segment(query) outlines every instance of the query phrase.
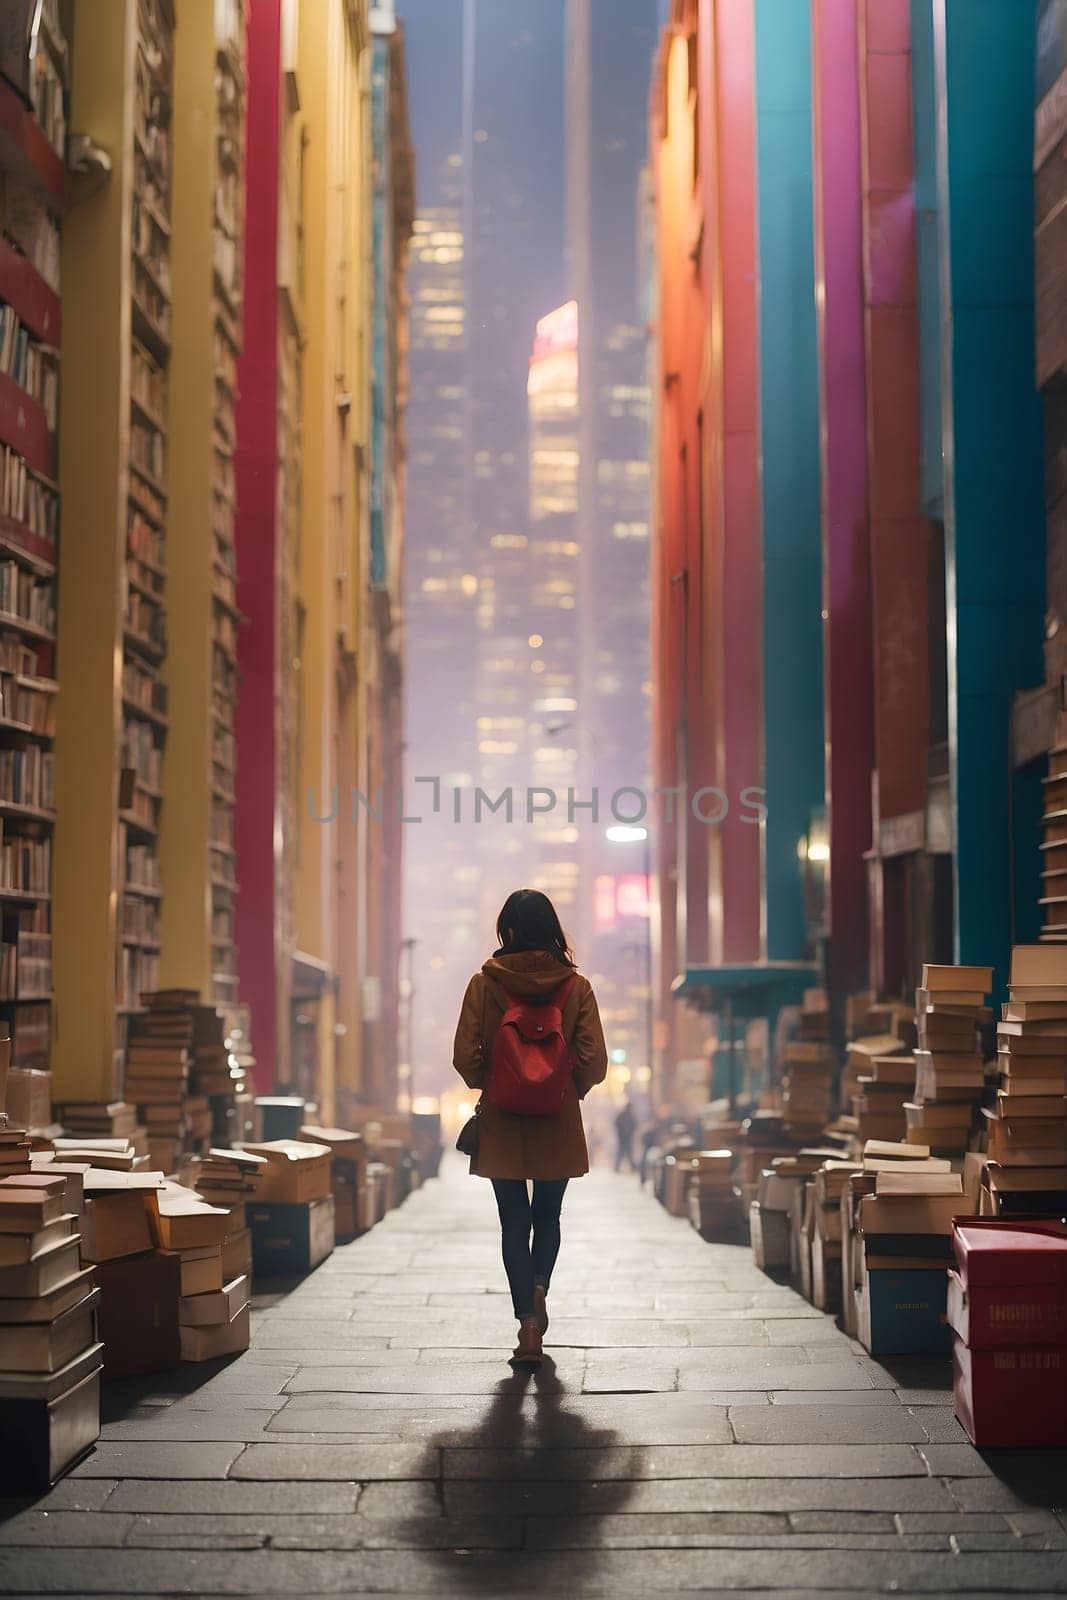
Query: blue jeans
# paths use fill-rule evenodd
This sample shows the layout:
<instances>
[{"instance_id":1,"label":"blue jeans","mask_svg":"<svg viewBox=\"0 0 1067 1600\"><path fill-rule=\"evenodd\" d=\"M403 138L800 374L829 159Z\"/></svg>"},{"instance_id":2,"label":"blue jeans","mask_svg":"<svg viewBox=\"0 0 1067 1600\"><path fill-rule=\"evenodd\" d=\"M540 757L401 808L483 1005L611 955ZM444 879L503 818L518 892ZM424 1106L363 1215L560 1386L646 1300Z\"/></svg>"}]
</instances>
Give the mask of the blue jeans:
<instances>
[{"instance_id":1,"label":"blue jeans","mask_svg":"<svg viewBox=\"0 0 1067 1600\"><path fill-rule=\"evenodd\" d=\"M560 1246L560 1212L568 1180L533 1180L531 1200L526 1180L492 1179L502 1229L502 1253L516 1317L520 1321L533 1315L534 1289L539 1284L547 1291Z\"/></svg>"}]
</instances>

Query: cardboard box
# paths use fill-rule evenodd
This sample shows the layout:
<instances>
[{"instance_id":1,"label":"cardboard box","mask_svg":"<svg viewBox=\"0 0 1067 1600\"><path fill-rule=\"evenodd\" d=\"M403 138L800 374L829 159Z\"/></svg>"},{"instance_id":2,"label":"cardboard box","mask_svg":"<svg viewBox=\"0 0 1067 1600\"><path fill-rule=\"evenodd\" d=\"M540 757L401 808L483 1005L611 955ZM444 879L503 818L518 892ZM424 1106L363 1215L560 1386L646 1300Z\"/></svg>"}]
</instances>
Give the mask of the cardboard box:
<instances>
[{"instance_id":1,"label":"cardboard box","mask_svg":"<svg viewBox=\"0 0 1067 1600\"><path fill-rule=\"evenodd\" d=\"M1067 1225L1053 1220L1029 1220L988 1222L966 1218L957 1224L953 1233L953 1248L961 1279L970 1291L981 1286L1001 1288L1012 1286L1028 1288L1056 1284L1067 1294Z\"/></svg>"},{"instance_id":2,"label":"cardboard box","mask_svg":"<svg viewBox=\"0 0 1067 1600\"><path fill-rule=\"evenodd\" d=\"M959 1337L953 1341L953 1383L956 1415L973 1443L979 1447L1067 1447L1067 1348L969 1349Z\"/></svg>"},{"instance_id":3,"label":"cardboard box","mask_svg":"<svg viewBox=\"0 0 1067 1600\"><path fill-rule=\"evenodd\" d=\"M181 1292L183 1299L188 1296L200 1295L221 1290L225 1281L223 1270L221 1246L208 1246L173 1252L179 1258L181 1274Z\"/></svg>"},{"instance_id":4,"label":"cardboard box","mask_svg":"<svg viewBox=\"0 0 1067 1600\"><path fill-rule=\"evenodd\" d=\"M337 1243L346 1242L357 1236L360 1231L358 1202L359 1190L356 1183L338 1176L335 1163L335 1170L332 1191L335 1213L335 1239Z\"/></svg>"},{"instance_id":5,"label":"cardboard box","mask_svg":"<svg viewBox=\"0 0 1067 1600\"><path fill-rule=\"evenodd\" d=\"M788 1270L790 1259L790 1220L788 1211L767 1208L758 1201L753 1201L749 1209L750 1238L755 1265L764 1272Z\"/></svg>"},{"instance_id":6,"label":"cardboard box","mask_svg":"<svg viewBox=\"0 0 1067 1600\"><path fill-rule=\"evenodd\" d=\"M295 1140L300 1136L300 1129L306 1115L306 1103L298 1097L280 1096L257 1096L254 1101L257 1125L260 1130L259 1138L266 1141Z\"/></svg>"},{"instance_id":7,"label":"cardboard box","mask_svg":"<svg viewBox=\"0 0 1067 1600\"><path fill-rule=\"evenodd\" d=\"M803 1225L806 1184L797 1184L790 1209L790 1275L795 1285L799 1288L803 1281L802 1257L806 1244L803 1233Z\"/></svg>"},{"instance_id":8,"label":"cardboard box","mask_svg":"<svg viewBox=\"0 0 1067 1600\"><path fill-rule=\"evenodd\" d=\"M904 1270L866 1270L858 1295L858 1337L870 1353L876 1355L948 1354L952 1340L951 1330L943 1320L946 1310L948 1275L945 1269L908 1268Z\"/></svg>"},{"instance_id":9,"label":"cardboard box","mask_svg":"<svg viewBox=\"0 0 1067 1600\"><path fill-rule=\"evenodd\" d=\"M247 1150L266 1158L267 1166L261 1170L255 1201L278 1203L305 1203L329 1197L331 1190L331 1155L328 1146L292 1139L281 1139L276 1141L246 1146Z\"/></svg>"},{"instance_id":10,"label":"cardboard box","mask_svg":"<svg viewBox=\"0 0 1067 1600\"><path fill-rule=\"evenodd\" d=\"M50 1322L0 1323L0 1373L55 1374L97 1341L96 1312L100 1297L99 1288L91 1288L77 1303L62 1312ZM0 1305L0 1319L5 1314Z\"/></svg>"},{"instance_id":11,"label":"cardboard box","mask_svg":"<svg viewBox=\"0 0 1067 1600\"><path fill-rule=\"evenodd\" d=\"M250 1336L249 1308L246 1303L228 1322L209 1326L186 1326L181 1329L181 1355L184 1362L193 1362L216 1359L223 1356L239 1353L249 1348Z\"/></svg>"},{"instance_id":12,"label":"cardboard box","mask_svg":"<svg viewBox=\"0 0 1067 1600\"><path fill-rule=\"evenodd\" d=\"M328 1197L305 1203L256 1202L249 1205L247 1211L252 1238L254 1272L256 1276L286 1273L305 1273L313 1269L332 1252L335 1242L334 1198Z\"/></svg>"},{"instance_id":13,"label":"cardboard box","mask_svg":"<svg viewBox=\"0 0 1067 1600\"><path fill-rule=\"evenodd\" d=\"M252 1237L250 1228L246 1227L227 1237L221 1249L222 1271L222 1281L228 1281L237 1276L251 1276L253 1268L252 1249Z\"/></svg>"},{"instance_id":14,"label":"cardboard box","mask_svg":"<svg viewBox=\"0 0 1067 1600\"><path fill-rule=\"evenodd\" d=\"M951 1270L948 1275L947 1310L949 1324L960 1340L973 1349L1021 1348L1067 1346L1067 1290L1056 1284L1021 1286L978 1285L974 1287L965 1286L959 1273Z\"/></svg>"},{"instance_id":15,"label":"cardboard box","mask_svg":"<svg viewBox=\"0 0 1067 1600\"><path fill-rule=\"evenodd\" d=\"M179 1309L181 1294L181 1265L179 1256L153 1250L145 1254L101 1263L95 1270L102 1292L99 1310L99 1334L104 1343L104 1380L108 1380L166 1370L180 1364Z\"/></svg>"},{"instance_id":16,"label":"cardboard box","mask_svg":"<svg viewBox=\"0 0 1067 1600\"><path fill-rule=\"evenodd\" d=\"M52 1074L48 1070L11 1066L8 1073L6 1092L6 1109L10 1125L28 1129L47 1128L52 1124L51 1102Z\"/></svg>"},{"instance_id":17,"label":"cardboard box","mask_svg":"<svg viewBox=\"0 0 1067 1600\"><path fill-rule=\"evenodd\" d=\"M825 1238L816 1230L811 1242L811 1264L812 1302L819 1309L834 1315L842 1309L842 1249L840 1241L833 1241Z\"/></svg>"},{"instance_id":18,"label":"cardboard box","mask_svg":"<svg viewBox=\"0 0 1067 1600\"><path fill-rule=\"evenodd\" d=\"M48 1487L86 1453L100 1434L100 1345L96 1345L53 1378L39 1382L40 1394L0 1398L0 1490L21 1495Z\"/></svg>"},{"instance_id":19,"label":"cardboard box","mask_svg":"<svg viewBox=\"0 0 1067 1600\"><path fill-rule=\"evenodd\" d=\"M249 1303L249 1281L246 1275L228 1281L220 1291L183 1296L180 1303L180 1320L183 1327L214 1327L224 1323L229 1324Z\"/></svg>"},{"instance_id":20,"label":"cardboard box","mask_svg":"<svg viewBox=\"0 0 1067 1600\"><path fill-rule=\"evenodd\" d=\"M359 1190L357 1200L357 1212L359 1223L359 1231L363 1233L369 1231L378 1220L378 1193L379 1185L376 1173L368 1169L364 1183Z\"/></svg>"}]
</instances>

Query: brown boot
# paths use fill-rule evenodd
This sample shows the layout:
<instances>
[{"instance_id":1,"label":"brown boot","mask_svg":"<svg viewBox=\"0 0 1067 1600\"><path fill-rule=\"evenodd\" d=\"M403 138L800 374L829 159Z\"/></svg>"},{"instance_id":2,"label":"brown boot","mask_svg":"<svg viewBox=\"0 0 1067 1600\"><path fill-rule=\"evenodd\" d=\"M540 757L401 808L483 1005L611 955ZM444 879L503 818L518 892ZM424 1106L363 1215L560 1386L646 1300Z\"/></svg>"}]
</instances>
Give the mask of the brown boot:
<instances>
[{"instance_id":1,"label":"brown boot","mask_svg":"<svg viewBox=\"0 0 1067 1600\"><path fill-rule=\"evenodd\" d=\"M512 1366L537 1367L541 1365L543 1357L541 1336L536 1321L524 1321L519 1325L518 1342L510 1360Z\"/></svg>"},{"instance_id":2,"label":"brown boot","mask_svg":"<svg viewBox=\"0 0 1067 1600\"><path fill-rule=\"evenodd\" d=\"M549 1319L547 1311L547 1293L544 1287L539 1284L534 1289L534 1310L538 1326L542 1339L549 1329Z\"/></svg>"}]
</instances>

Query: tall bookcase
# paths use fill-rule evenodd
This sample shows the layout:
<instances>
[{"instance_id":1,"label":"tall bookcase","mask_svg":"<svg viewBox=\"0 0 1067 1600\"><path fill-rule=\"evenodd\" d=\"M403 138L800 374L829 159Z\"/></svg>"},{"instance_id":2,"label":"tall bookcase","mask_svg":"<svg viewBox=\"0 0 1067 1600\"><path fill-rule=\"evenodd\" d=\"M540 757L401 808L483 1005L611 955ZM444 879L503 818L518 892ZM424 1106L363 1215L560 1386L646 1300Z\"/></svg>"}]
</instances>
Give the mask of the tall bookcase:
<instances>
[{"instance_id":1,"label":"tall bookcase","mask_svg":"<svg viewBox=\"0 0 1067 1600\"><path fill-rule=\"evenodd\" d=\"M52 1027L52 881L56 680L56 586L60 501L56 472L61 322L59 251L65 184L65 155L69 54L54 0L36 15L32 6L6 19L0 46L0 1020L10 1028L15 1064L41 1067L49 1063Z\"/></svg>"},{"instance_id":2,"label":"tall bookcase","mask_svg":"<svg viewBox=\"0 0 1067 1600\"><path fill-rule=\"evenodd\" d=\"M238 613L235 544L236 379L242 310L243 177L245 109L245 12L243 0L220 0L184 10L176 37L175 136L181 155L175 182L175 353L173 366L172 501L171 622L183 646L168 663L172 711L167 790L183 797L164 817L160 844L167 895L163 910L163 981L169 987L190 987L227 1009L237 1000L237 954L234 936L236 857L234 832Z\"/></svg>"},{"instance_id":3,"label":"tall bookcase","mask_svg":"<svg viewBox=\"0 0 1067 1600\"><path fill-rule=\"evenodd\" d=\"M142 993L159 983L163 892L159 845L163 806L163 762L168 733L168 688L163 673L167 650L169 489L169 372L172 338L171 237L171 121L174 85L174 14L171 0L95 0L73 10L71 123L90 132L112 159L110 181L71 211L63 238L63 258L70 265L63 395L67 418L60 449L60 488L78 508L78 538L72 540L59 597L59 648L79 663L60 696L57 737L55 1094L59 1098L110 1098L119 1085L129 1017L140 1010Z\"/></svg>"}]
</instances>

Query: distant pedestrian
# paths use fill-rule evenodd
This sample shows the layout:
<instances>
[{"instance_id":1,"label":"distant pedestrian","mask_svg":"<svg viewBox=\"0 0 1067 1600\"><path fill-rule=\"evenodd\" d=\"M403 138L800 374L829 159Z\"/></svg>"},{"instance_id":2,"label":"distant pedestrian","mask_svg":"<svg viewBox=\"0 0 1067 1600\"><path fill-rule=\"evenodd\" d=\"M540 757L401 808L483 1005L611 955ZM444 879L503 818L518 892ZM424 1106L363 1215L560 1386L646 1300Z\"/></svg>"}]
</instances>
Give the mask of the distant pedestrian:
<instances>
[{"instance_id":1,"label":"distant pedestrian","mask_svg":"<svg viewBox=\"0 0 1067 1600\"><path fill-rule=\"evenodd\" d=\"M633 1142L637 1126L636 1116L631 1102L627 1099L615 1119L615 1126L617 1141L615 1164L616 1172L621 1171L624 1163L631 1172L637 1170L633 1153Z\"/></svg>"},{"instance_id":2,"label":"distant pedestrian","mask_svg":"<svg viewBox=\"0 0 1067 1600\"><path fill-rule=\"evenodd\" d=\"M461 1134L460 1148L471 1155L470 1173L492 1180L501 1224L503 1259L519 1329L512 1364L539 1366L548 1322L546 1298L560 1245L560 1211L568 1181L589 1172L589 1160L579 1101L607 1075L607 1056L598 1009L589 979L579 974L553 904L542 892L523 888L509 896L496 923L499 948L467 985L455 1038L454 1066L469 1087L482 1091L474 1124Z\"/></svg>"}]
</instances>

